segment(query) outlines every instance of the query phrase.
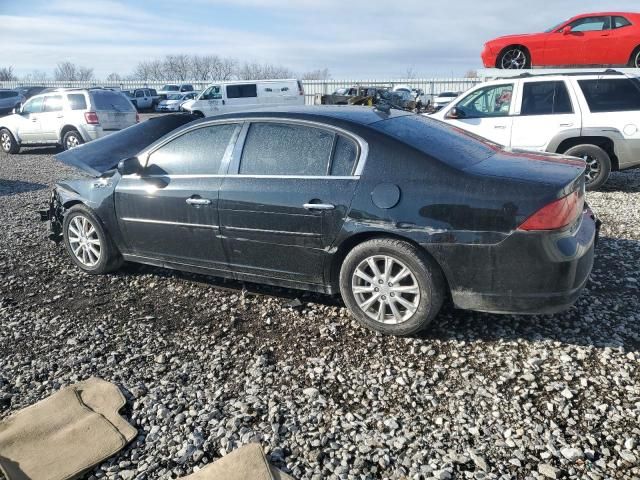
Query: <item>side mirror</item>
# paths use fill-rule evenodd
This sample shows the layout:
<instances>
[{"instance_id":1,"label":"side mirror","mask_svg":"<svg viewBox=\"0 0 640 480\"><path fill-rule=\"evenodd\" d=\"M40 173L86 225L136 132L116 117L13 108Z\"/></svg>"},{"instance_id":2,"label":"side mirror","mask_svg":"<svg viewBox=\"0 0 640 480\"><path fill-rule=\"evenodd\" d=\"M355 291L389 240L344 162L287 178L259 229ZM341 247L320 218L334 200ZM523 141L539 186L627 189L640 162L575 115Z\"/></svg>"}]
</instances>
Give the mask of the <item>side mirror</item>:
<instances>
[{"instance_id":1,"label":"side mirror","mask_svg":"<svg viewBox=\"0 0 640 480\"><path fill-rule=\"evenodd\" d=\"M570 26L565 26L561 31L562 34L565 35L569 35L572 31L572 27Z\"/></svg>"},{"instance_id":2,"label":"side mirror","mask_svg":"<svg viewBox=\"0 0 640 480\"><path fill-rule=\"evenodd\" d=\"M455 107L453 107L445 116L446 119L458 119L466 117L463 111Z\"/></svg>"},{"instance_id":3,"label":"side mirror","mask_svg":"<svg viewBox=\"0 0 640 480\"><path fill-rule=\"evenodd\" d=\"M126 159L122 160L118 163L117 169L121 176L128 175L137 174L142 171L142 166L139 161L138 157L131 157Z\"/></svg>"}]
</instances>

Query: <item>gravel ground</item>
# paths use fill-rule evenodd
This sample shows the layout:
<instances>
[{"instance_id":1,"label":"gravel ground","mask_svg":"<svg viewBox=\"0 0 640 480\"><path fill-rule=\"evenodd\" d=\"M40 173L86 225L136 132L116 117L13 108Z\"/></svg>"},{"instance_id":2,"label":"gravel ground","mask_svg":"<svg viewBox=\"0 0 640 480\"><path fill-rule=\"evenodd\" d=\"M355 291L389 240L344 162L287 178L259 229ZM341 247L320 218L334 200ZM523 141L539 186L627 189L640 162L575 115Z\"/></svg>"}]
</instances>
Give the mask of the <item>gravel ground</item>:
<instances>
[{"instance_id":1,"label":"gravel ground","mask_svg":"<svg viewBox=\"0 0 640 480\"><path fill-rule=\"evenodd\" d=\"M86 478L169 479L190 473L247 442L260 441L274 463L300 479L342 478L640 478L640 209L640 171L614 174L603 192L588 194L588 200L605 222L592 279L576 306L562 315L531 317L503 316L464 312L446 306L430 333L420 338L404 339L380 336L358 326L335 299L295 291L277 290L130 264L113 276L89 277L73 267L60 248L45 239L47 226L37 221L35 212L45 201L52 182L78 174L52 160L52 150L42 149L0 159L0 419L43 398L62 387L95 375L119 384L129 399L125 414L140 431L133 444L89 473Z\"/></svg>"}]
</instances>

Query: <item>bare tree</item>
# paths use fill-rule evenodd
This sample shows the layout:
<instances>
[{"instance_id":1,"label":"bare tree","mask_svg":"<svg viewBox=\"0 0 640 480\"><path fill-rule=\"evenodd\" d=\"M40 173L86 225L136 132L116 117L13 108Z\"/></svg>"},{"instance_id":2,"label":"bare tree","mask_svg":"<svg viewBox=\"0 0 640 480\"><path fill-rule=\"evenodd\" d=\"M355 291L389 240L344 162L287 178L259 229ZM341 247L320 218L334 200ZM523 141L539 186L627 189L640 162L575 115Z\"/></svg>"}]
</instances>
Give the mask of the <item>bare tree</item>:
<instances>
[{"instance_id":1,"label":"bare tree","mask_svg":"<svg viewBox=\"0 0 640 480\"><path fill-rule=\"evenodd\" d=\"M40 83L44 82L48 80L48 76L46 72L39 70L34 70L27 75L22 76L21 81L28 83Z\"/></svg>"},{"instance_id":2,"label":"bare tree","mask_svg":"<svg viewBox=\"0 0 640 480\"><path fill-rule=\"evenodd\" d=\"M331 77L328 67L323 69L319 69L310 71L303 74L301 78L303 80L329 80Z\"/></svg>"},{"instance_id":3,"label":"bare tree","mask_svg":"<svg viewBox=\"0 0 640 480\"><path fill-rule=\"evenodd\" d=\"M113 82L119 82L123 80L123 79L118 73L114 72L112 72L107 76L106 81Z\"/></svg>"},{"instance_id":4,"label":"bare tree","mask_svg":"<svg viewBox=\"0 0 640 480\"><path fill-rule=\"evenodd\" d=\"M408 66L405 73L405 79L412 79L416 78L416 74L415 70L413 66Z\"/></svg>"},{"instance_id":5,"label":"bare tree","mask_svg":"<svg viewBox=\"0 0 640 480\"><path fill-rule=\"evenodd\" d=\"M179 54L177 55L168 55L163 62L163 67L165 78L170 79L183 81L188 79L191 72L191 58L185 54Z\"/></svg>"},{"instance_id":6,"label":"bare tree","mask_svg":"<svg viewBox=\"0 0 640 480\"><path fill-rule=\"evenodd\" d=\"M74 63L67 61L63 62L59 62L56 67L54 74L55 80L62 81L88 81L94 79L93 68L75 65Z\"/></svg>"},{"instance_id":7,"label":"bare tree","mask_svg":"<svg viewBox=\"0 0 640 480\"><path fill-rule=\"evenodd\" d=\"M295 76L291 70L285 67L271 64L245 63L237 70L236 75L239 80L247 80L251 79L255 80L264 79L289 78Z\"/></svg>"},{"instance_id":8,"label":"bare tree","mask_svg":"<svg viewBox=\"0 0 640 480\"><path fill-rule=\"evenodd\" d=\"M478 78L478 74L477 70L471 69L465 73L464 78Z\"/></svg>"},{"instance_id":9,"label":"bare tree","mask_svg":"<svg viewBox=\"0 0 640 480\"><path fill-rule=\"evenodd\" d=\"M12 81L17 80L17 78L14 74L12 65L8 67L1 67L0 70L0 81Z\"/></svg>"}]
</instances>

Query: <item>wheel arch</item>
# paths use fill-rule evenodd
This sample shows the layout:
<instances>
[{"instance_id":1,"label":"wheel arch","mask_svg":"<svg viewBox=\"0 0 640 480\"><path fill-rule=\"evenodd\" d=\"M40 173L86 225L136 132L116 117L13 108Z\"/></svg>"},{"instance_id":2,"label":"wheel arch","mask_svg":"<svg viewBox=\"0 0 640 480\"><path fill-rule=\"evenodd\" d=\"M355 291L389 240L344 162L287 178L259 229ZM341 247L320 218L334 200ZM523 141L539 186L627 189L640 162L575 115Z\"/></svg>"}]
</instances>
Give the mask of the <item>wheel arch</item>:
<instances>
[{"instance_id":1,"label":"wheel arch","mask_svg":"<svg viewBox=\"0 0 640 480\"><path fill-rule=\"evenodd\" d=\"M77 131L83 140L84 141L86 141L81 132L77 127L71 124L65 124L61 129L59 135L59 141L61 144L64 137L68 132L73 131Z\"/></svg>"},{"instance_id":2,"label":"wheel arch","mask_svg":"<svg viewBox=\"0 0 640 480\"><path fill-rule=\"evenodd\" d=\"M512 43L501 48L496 56L495 65L496 68L500 68L499 63L501 57L505 51L511 48L522 48L528 56L530 67L533 65L533 61L531 51L527 46L521 43Z\"/></svg>"},{"instance_id":3,"label":"wheel arch","mask_svg":"<svg viewBox=\"0 0 640 480\"><path fill-rule=\"evenodd\" d=\"M628 66L634 68L635 68L635 58L638 53L640 53L640 44L635 47L632 50L629 56L628 62Z\"/></svg>"},{"instance_id":4,"label":"wheel arch","mask_svg":"<svg viewBox=\"0 0 640 480\"><path fill-rule=\"evenodd\" d=\"M573 137L565 139L559 144L554 152L562 154L571 148L578 145L594 145L600 147L609 155L611 162L612 170L619 170L619 160L616 154L614 141L610 138L605 136L582 136L578 137Z\"/></svg>"},{"instance_id":5,"label":"wheel arch","mask_svg":"<svg viewBox=\"0 0 640 480\"><path fill-rule=\"evenodd\" d=\"M331 259L327 275L332 291L339 291L339 277L341 267L348 253L356 246L367 241L380 238L385 238L404 241L410 244L427 256L437 265L441 272L445 282L446 294L450 297L450 284L446 269L440 263L432 254L412 238L395 233L386 231L365 231L355 233L345 239L337 246L336 250Z\"/></svg>"}]
</instances>

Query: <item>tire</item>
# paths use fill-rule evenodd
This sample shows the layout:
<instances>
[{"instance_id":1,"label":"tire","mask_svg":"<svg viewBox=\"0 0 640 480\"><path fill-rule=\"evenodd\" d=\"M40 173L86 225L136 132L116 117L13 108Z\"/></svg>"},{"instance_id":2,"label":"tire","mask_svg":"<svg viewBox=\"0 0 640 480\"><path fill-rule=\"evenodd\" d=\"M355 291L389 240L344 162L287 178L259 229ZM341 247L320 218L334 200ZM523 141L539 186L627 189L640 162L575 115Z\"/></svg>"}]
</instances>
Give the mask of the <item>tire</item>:
<instances>
[{"instance_id":1,"label":"tire","mask_svg":"<svg viewBox=\"0 0 640 480\"><path fill-rule=\"evenodd\" d=\"M83 205L75 205L65 215L63 223L63 232L64 244L68 254L75 265L88 274L104 274L118 269L123 264L123 259L111 239L104 230L99 220L89 208ZM90 241L88 243L82 239Z\"/></svg>"},{"instance_id":2,"label":"tire","mask_svg":"<svg viewBox=\"0 0 640 480\"><path fill-rule=\"evenodd\" d=\"M193 115L199 118L204 118L205 116L202 112L198 111L195 111L191 112Z\"/></svg>"},{"instance_id":3,"label":"tire","mask_svg":"<svg viewBox=\"0 0 640 480\"><path fill-rule=\"evenodd\" d=\"M516 46L511 46L504 49L499 55L496 61L496 68L501 69L527 69L531 68L531 58L529 52L524 47Z\"/></svg>"},{"instance_id":4,"label":"tire","mask_svg":"<svg viewBox=\"0 0 640 480\"><path fill-rule=\"evenodd\" d=\"M7 129L0 129L0 147L5 153L10 154L16 154L20 151L20 147L11 132Z\"/></svg>"},{"instance_id":5,"label":"tire","mask_svg":"<svg viewBox=\"0 0 640 480\"><path fill-rule=\"evenodd\" d=\"M341 267L339 281L342 298L354 317L362 324L367 327L385 334L401 336L413 335L426 329L438 313L443 303L445 294L445 283L440 268L429 256L406 241L387 238L380 238L363 242L352 249L346 256ZM380 278L375 277L371 261L377 266ZM401 278L397 278L404 268L410 272ZM369 315L383 317L383 322ZM365 280L362 274L374 282ZM385 270L390 265L390 273ZM410 304L411 309L404 304Z\"/></svg>"},{"instance_id":6,"label":"tire","mask_svg":"<svg viewBox=\"0 0 640 480\"><path fill-rule=\"evenodd\" d=\"M76 130L69 130L63 137L62 146L65 151L76 147L84 143L81 134Z\"/></svg>"},{"instance_id":7,"label":"tire","mask_svg":"<svg viewBox=\"0 0 640 480\"><path fill-rule=\"evenodd\" d=\"M640 46L635 49L631 55L629 60L628 65L631 68L640 68Z\"/></svg>"},{"instance_id":8,"label":"tire","mask_svg":"<svg viewBox=\"0 0 640 480\"><path fill-rule=\"evenodd\" d=\"M576 145L563 153L566 155L582 158L587 162L587 170L585 173L585 186L586 190L595 190L602 186L608 179L611 172L611 160L608 153L600 147L592 144Z\"/></svg>"}]
</instances>

